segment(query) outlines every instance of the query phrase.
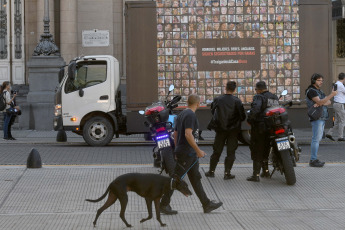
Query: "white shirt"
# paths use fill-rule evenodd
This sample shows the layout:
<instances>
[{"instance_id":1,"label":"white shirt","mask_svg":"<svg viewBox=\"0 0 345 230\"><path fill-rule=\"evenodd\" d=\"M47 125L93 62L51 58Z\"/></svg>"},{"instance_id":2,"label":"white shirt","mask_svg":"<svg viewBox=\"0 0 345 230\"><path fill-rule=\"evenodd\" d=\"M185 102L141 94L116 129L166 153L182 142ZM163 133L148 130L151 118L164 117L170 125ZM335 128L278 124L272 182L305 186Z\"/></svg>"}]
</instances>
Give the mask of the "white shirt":
<instances>
[{"instance_id":1,"label":"white shirt","mask_svg":"<svg viewBox=\"0 0 345 230\"><path fill-rule=\"evenodd\" d=\"M10 108L10 105L7 103L10 103L11 99L10 97L10 93L6 90L4 90L3 93L5 98L6 104L6 106L4 110L3 110L5 113L6 109Z\"/></svg>"},{"instance_id":2,"label":"white shirt","mask_svg":"<svg viewBox=\"0 0 345 230\"><path fill-rule=\"evenodd\" d=\"M343 83L339 81L336 82L337 86L337 91L338 91L337 95L334 98L334 102L340 103L344 104L345 102L345 87Z\"/></svg>"}]
</instances>

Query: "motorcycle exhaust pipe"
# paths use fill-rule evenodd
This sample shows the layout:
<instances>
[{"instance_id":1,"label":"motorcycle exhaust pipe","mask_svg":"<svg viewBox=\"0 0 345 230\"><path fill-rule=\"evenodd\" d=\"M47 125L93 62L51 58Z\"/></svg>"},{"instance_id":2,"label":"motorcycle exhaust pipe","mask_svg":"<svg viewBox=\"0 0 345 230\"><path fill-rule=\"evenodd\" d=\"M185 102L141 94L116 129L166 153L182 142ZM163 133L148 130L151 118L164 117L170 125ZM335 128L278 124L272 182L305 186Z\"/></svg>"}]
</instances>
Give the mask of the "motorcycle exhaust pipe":
<instances>
[{"instance_id":1,"label":"motorcycle exhaust pipe","mask_svg":"<svg viewBox=\"0 0 345 230\"><path fill-rule=\"evenodd\" d=\"M293 143L291 144L295 143L295 136L294 135L290 135L289 138L290 143Z\"/></svg>"}]
</instances>

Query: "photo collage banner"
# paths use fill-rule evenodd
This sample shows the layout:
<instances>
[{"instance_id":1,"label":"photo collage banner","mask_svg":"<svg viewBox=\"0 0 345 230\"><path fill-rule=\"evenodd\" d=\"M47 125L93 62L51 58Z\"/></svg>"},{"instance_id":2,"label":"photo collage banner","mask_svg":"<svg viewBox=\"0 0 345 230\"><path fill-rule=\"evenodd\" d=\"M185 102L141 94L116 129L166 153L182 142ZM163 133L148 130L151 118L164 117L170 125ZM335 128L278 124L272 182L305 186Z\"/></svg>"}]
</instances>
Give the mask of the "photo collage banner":
<instances>
[{"instance_id":1,"label":"photo collage banner","mask_svg":"<svg viewBox=\"0 0 345 230\"><path fill-rule=\"evenodd\" d=\"M225 93L225 86L228 81L237 81L237 87L236 94L245 105L251 103L255 94L255 84L260 80L265 81L270 92L279 95L285 88L289 93L282 99L287 101L300 99L299 30L298 0L156 0L157 18L157 52L158 86L159 99L164 101L169 87L172 83L175 87L173 95L182 95L181 105L186 103L188 95L195 94L200 95L202 106L211 103L213 98Z\"/></svg>"}]
</instances>

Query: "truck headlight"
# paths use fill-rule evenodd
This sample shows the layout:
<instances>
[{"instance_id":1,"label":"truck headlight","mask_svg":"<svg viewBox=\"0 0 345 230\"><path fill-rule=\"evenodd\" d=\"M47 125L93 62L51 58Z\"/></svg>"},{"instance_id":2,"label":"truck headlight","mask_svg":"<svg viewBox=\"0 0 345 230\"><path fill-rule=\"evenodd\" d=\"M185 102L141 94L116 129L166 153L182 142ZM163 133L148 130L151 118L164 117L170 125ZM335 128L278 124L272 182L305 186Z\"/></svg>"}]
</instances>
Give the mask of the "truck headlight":
<instances>
[{"instance_id":1,"label":"truck headlight","mask_svg":"<svg viewBox=\"0 0 345 230\"><path fill-rule=\"evenodd\" d=\"M56 106L55 104L55 116L61 116L62 112L62 111L61 107L62 108L61 104L57 104Z\"/></svg>"}]
</instances>

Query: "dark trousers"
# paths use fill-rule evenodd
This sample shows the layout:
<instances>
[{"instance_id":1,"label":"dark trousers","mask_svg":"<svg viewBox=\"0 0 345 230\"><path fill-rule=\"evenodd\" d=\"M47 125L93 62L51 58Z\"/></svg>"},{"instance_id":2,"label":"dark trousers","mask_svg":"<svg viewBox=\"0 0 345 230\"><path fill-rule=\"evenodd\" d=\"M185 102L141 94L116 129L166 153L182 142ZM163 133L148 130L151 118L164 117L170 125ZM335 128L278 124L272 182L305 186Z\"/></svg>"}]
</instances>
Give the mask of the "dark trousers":
<instances>
[{"instance_id":1,"label":"dark trousers","mask_svg":"<svg viewBox=\"0 0 345 230\"><path fill-rule=\"evenodd\" d=\"M205 192L201 183L201 175L199 171L199 161L196 162L193 167L189 169L194 162L198 159L197 158L196 156L192 157L186 156L188 157L177 155L177 162L175 170L175 174L179 177L181 178L189 168L187 175L195 192L203 206L207 206L210 201L207 196ZM161 200L161 206L166 206L170 204L171 197L173 194L173 189L172 191L166 194L164 194Z\"/></svg>"},{"instance_id":2,"label":"dark trousers","mask_svg":"<svg viewBox=\"0 0 345 230\"><path fill-rule=\"evenodd\" d=\"M225 168L234 162L236 158L235 156L235 152L238 147L238 141L237 137L238 133L238 129L233 131L220 131L216 132L216 134L213 146L213 153L210 158L210 161L211 167L216 167L217 164L223 151L225 144L227 145L227 155L224 162ZM210 170L213 171L215 170Z\"/></svg>"},{"instance_id":3,"label":"dark trousers","mask_svg":"<svg viewBox=\"0 0 345 230\"><path fill-rule=\"evenodd\" d=\"M8 113L4 112L4 121L3 126L4 138L10 138L11 136L11 123L12 115Z\"/></svg>"},{"instance_id":4,"label":"dark trousers","mask_svg":"<svg viewBox=\"0 0 345 230\"><path fill-rule=\"evenodd\" d=\"M251 142L250 146L251 154L251 158L254 162L255 161L261 162L268 159L270 148L270 144L269 133L266 131L265 126L262 122L258 124L253 124L251 128Z\"/></svg>"}]
</instances>

